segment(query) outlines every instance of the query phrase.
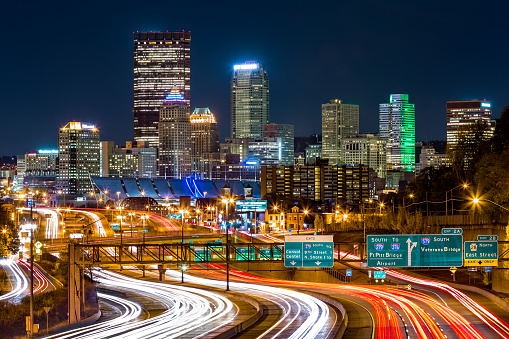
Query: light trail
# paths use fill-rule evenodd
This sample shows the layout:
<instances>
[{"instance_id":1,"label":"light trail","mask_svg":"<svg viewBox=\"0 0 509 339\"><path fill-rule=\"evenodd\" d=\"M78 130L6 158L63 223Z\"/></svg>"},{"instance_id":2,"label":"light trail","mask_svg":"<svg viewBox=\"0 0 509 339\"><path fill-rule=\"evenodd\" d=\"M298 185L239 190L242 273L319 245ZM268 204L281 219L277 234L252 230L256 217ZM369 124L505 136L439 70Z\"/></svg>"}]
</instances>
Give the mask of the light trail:
<instances>
[{"instance_id":1,"label":"light trail","mask_svg":"<svg viewBox=\"0 0 509 339\"><path fill-rule=\"evenodd\" d=\"M46 278L46 277L39 269L39 268L34 265L34 278L37 283L37 287L35 288L34 289L34 293L37 294L44 292L51 286L54 286L52 282ZM19 264L25 267L28 272L30 273L30 264L27 262L22 260L18 260Z\"/></svg>"},{"instance_id":2,"label":"light trail","mask_svg":"<svg viewBox=\"0 0 509 339\"><path fill-rule=\"evenodd\" d=\"M136 279L109 271L99 270L93 275L102 285L113 288L119 288L154 299L163 304L167 309L160 315L140 321L138 319L142 309L123 299L117 297L114 301L123 305L129 314L127 318L124 314L121 320L115 319L107 322L91 325L81 329L47 337L48 338L109 338L118 337L131 339L144 338L175 338L197 330L200 334L195 337L203 336L222 327L232 321L237 312L235 305L227 298L216 293L180 285L171 285ZM114 297L102 295L100 296L111 300Z\"/></svg>"},{"instance_id":3,"label":"light trail","mask_svg":"<svg viewBox=\"0 0 509 339\"><path fill-rule=\"evenodd\" d=\"M85 215L92 219L92 224L91 224L95 230L95 234L99 235L101 237L106 237L107 235L102 223L101 218L96 214L92 212L83 210L73 210L73 212L77 212Z\"/></svg>"},{"instance_id":4,"label":"light trail","mask_svg":"<svg viewBox=\"0 0 509 339\"><path fill-rule=\"evenodd\" d=\"M287 338L312 339L322 337L327 333L329 314L329 306L322 301L306 294L296 291L260 284L237 282L230 282L230 287L236 291L261 298L271 300L280 306L283 312L283 316L273 325L257 338ZM185 281L207 286L213 286L219 288L224 288L224 282L216 280L202 278L186 274ZM165 274L179 280L181 273L174 271L169 271Z\"/></svg>"},{"instance_id":5,"label":"light trail","mask_svg":"<svg viewBox=\"0 0 509 339\"><path fill-rule=\"evenodd\" d=\"M135 321L141 314L142 308L137 303L117 297L102 293L97 293L99 298L118 304L124 310L121 310L121 315L111 320L100 323L87 326L76 330L72 330L57 334L44 337L45 338L108 338L105 335L107 331L112 332L120 329L127 323ZM121 333L121 331L117 333Z\"/></svg>"},{"instance_id":6,"label":"light trail","mask_svg":"<svg viewBox=\"0 0 509 339\"><path fill-rule=\"evenodd\" d=\"M11 300L17 297L26 290L28 289L29 284L28 280L23 272L13 260L9 259L0 260L0 264L6 271L10 271L10 273L13 277L14 283L13 289L5 294L0 295L0 300Z\"/></svg>"}]
</instances>

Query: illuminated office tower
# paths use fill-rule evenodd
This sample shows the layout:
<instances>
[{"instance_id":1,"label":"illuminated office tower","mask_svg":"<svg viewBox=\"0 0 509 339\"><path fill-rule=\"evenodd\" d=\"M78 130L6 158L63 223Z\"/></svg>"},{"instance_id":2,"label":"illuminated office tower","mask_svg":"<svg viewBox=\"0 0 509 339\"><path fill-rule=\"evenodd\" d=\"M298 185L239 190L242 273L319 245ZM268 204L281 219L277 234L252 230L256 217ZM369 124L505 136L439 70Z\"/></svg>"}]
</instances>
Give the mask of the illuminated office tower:
<instances>
[{"instance_id":1,"label":"illuminated office tower","mask_svg":"<svg viewBox=\"0 0 509 339\"><path fill-rule=\"evenodd\" d=\"M267 73L260 64L253 62L247 62L243 64L235 65L231 81L231 138L244 138L259 139L263 137L263 125L269 123L269 79Z\"/></svg>"},{"instance_id":2,"label":"illuminated office tower","mask_svg":"<svg viewBox=\"0 0 509 339\"><path fill-rule=\"evenodd\" d=\"M134 138L136 142L149 141L149 147L158 147L158 132L159 110L169 92L176 87L182 92L188 106L190 102L190 43L191 39L190 32L134 32L134 105L133 109L134 117Z\"/></svg>"},{"instance_id":3,"label":"illuminated office tower","mask_svg":"<svg viewBox=\"0 0 509 339\"><path fill-rule=\"evenodd\" d=\"M174 88L167 96L163 104L160 108L159 127L159 163L158 167L159 175L168 178L183 178L191 174L191 135L190 108L184 96L180 92L178 88Z\"/></svg>"},{"instance_id":4,"label":"illuminated office tower","mask_svg":"<svg viewBox=\"0 0 509 339\"><path fill-rule=\"evenodd\" d=\"M280 138L282 145L281 149L282 149L281 161L282 165L288 166L293 165L294 161L294 125L288 124L281 124L271 123L263 126L263 138Z\"/></svg>"},{"instance_id":5,"label":"illuminated office tower","mask_svg":"<svg viewBox=\"0 0 509 339\"><path fill-rule=\"evenodd\" d=\"M450 148L455 146L458 141L458 130L471 124L480 123L484 123L491 126L491 103L485 100L473 100L471 101L448 101L446 105L447 111L447 146ZM492 136L492 131L490 127L488 132L487 138Z\"/></svg>"},{"instance_id":6,"label":"illuminated office tower","mask_svg":"<svg viewBox=\"0 0 509 339\"><path fill-rule=\"evenodd\" d=\"M209 108L196 108L190 116L191 130L191 136L192 150L191 154L192 164L192 172L201 174L205 177L210 178L212 170L212 163L215 161L219 161L219 134L215 118Z\"/></svg>"},{"instance_id":7,"label":"illuminated office tower","mask_svg":"<svg viewBox=\"0 0 509 339\"><path fill-rule=\"evenodd\" d=\"M389 103L379 104L380 122L379 120L380 137L387 141L386 147L387 151L387 170L400 170L408 172L415 172L415 105L408 102L408 94L391 94Z\"/></svg>"},{"instance_id":8,"label":"illuminated office tower","mask_svg":"<svg viewBox=\"0 0 509 339\"><path fill-rule=\"evenodd\" d=\"M100 176L100 137L99 132L94 125L86 123L76 122L70 122L59 130L58 151L59 155L58 164L58 174L57 178L56 189L66 195L68 200L70 200L75 197L83 197L95 190L92 185L91 176Z\"/></svg>"},{"instance_id":9,"label":"illuminated office tower","mask_svg":"<svg viewBox=\"0 0 509 339\"><path fill-rule=\"evenodd\" d=\"M342 164L342 151L341 147L342 139L349 136L354 135L359 133L359 106L357 105L343 103L342 100L335 99L327 103L322 105L322 157L329 159L329 165L335 165Z\"/></svg>"}]
</instances>

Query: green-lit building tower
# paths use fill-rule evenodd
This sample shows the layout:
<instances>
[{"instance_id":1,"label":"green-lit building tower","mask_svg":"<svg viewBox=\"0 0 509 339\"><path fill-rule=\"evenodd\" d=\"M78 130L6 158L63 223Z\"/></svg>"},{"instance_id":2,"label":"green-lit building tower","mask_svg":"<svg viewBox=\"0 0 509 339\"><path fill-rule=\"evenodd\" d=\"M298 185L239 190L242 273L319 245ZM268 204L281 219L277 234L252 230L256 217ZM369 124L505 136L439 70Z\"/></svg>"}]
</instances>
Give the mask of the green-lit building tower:
<instances>
[{"instance_id":1,"label":"green-lit building tower","mask_svg":"<svg viewBox=\"0 0 509 339\"><path fill-rule=\"evenodd\" d=\"M387 140L387 160L388 170L400 170L412 173L415 169L415 105L409 103L408 94L391 94L389 103L379 104L380 122L379 127L380 133L380 137Z\"/></svg>"}]
</instances>

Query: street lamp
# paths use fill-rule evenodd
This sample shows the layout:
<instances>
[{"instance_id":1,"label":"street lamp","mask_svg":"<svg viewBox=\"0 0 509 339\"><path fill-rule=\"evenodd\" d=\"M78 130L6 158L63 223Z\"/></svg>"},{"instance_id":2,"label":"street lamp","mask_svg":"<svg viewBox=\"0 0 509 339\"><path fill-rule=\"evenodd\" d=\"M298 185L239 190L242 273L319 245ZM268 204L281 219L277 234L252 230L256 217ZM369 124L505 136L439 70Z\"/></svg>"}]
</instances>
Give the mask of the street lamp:
<instances>
[{"instance_id":1,"label":"street lamp","mask_svg":"<svg viewBox=\"0 0 509 339\"><path fill-rule=\"evenodd\" d=\"M303 211L304 215L303 224L304 224L307 214L308 216L309 211L307 209ZM300 223L298 219L297 221L297 234L299 234L300 228Z\"/></svg>"},{"instance_id":2,"label":"street lamp","mask_svg":"<svg viewBox=\"0 0 509 339\"><path fill-rule=\"evenodd\" d=\"M464 189L468 188L468 184L464 183L464 184L459 185L447 191L446 192L446 217L448 214L448 193L451 192L451 215L454 215L454 209L453 205L454 201L453 196L452 190L453 191L458 188L462 187Z\"/></svg>"},{"instance_id":3,"label":"street lamp","mask_svg":"<svg viewBox=\"0 0 509 339\"><path fill-rule=\"evenodd\" d=\"M130 216L131 220L130 229L131 227L131 239L133 236L133 218L132 220L134 213L130 212L127 214Z\"/></svg>"},{"instance_id":4,"label":"street lamp","mask_svg":"<svg viewBox=\"0 0 509 339\"><path fill-rule=\"evenodd\" d=\"M479 204L484 201L489 202L495 205L504 210L509 211L509 209L498 204L490 200L486 199L482 199L482 200L476 197L472 199L472 202L475 204Z\"/></svg>"},{"instance_id":5,"label":"street lamp","mask_svg":"<svg viewBox=\"0 0 509 339\"><path fill-rule=\"evenodd\" d=\"M121 239L121 243L120 241L121 247L123 243L123 239L122 222L123 216L121 215L117 215L117 219L119 219L119 228Z\"/></svg>"},{"instance_id":6,"label":"street lamp","mask_svg":"<svg viewBox=\"0 0 509 339\"><path fill-rule=\"evenodd\" d=\"M190 213L186 210L181 210L179 211L182 217L182 230L181 235L182 233L181 248L181 269L182 273L181 282L184 283L184 267L183 263L184 257L184 214L186 213Z\"/></svg>"},{"instance_id":7,"label":"street lamp","mask_svg":"<svg viewBox=\"0 0 509 339\"><path fill-rule=\"evenodd\" d=\"M235 201L231 198L224 198L220 201L222 201L222 203L226 205L226 221L227 219L226 226L226 254L227 274L227 287L226 289L228 292L229 288L229 218L228 207L229 203L233 203Z\"/></svg>"},{"instance_id":8,"label":"street lamp","mask_svg":"<svg viewBox=\"0 0 509 339\"><path fill-rule=\"evenodd\" d=\"M143 244L145 244L145 235L146 231L145 226L145 220L147 220L147 222L149 217L146 215L142 215L141 218L143 222L143 227L142 231L143 235Z\"/></svg>"}]
</instances>

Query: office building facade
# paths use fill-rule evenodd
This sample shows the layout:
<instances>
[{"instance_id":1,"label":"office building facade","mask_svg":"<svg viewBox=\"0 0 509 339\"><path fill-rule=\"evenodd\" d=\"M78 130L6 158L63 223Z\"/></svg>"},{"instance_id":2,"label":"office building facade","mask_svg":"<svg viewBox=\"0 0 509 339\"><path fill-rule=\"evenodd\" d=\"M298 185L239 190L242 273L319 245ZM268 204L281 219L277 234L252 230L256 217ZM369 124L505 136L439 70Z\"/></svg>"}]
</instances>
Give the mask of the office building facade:
<instances>
[{"instance_id":1,"label":"office building facade","mask_svg":"<svg viewBox=\"0 0 509 339\"><path fill-rule=\"evenodd\" d=\"M449 157L445 154L436 153L435 147L431 146L423 146L419 155L419 166L416 174L419 174L424 168L429 167L433 167L437 168L441 166L450 166L450 162Z\"/></svg>"},{"instance_id":2,"label":"office building facade","mask_svg":"<svg viewBox=\"0 0 509 339\"><path fill-rule=\"evenodd\" d=\"M78 122L70 122L59 130L58 151L59 155L58 168L58 174L56 182L56 189L67 195L69 200L73 197L81 197L85 196L95 189L92 186L91 176L98 176L100 173L100 135L98 130L93 124Z\"/></svg>"},{"instance_id":3,"label":"office building facade","mask_svg":"<svg viewBox=\"0 0 509 339\"><path fill-rule=\"evenodd\" d=\"M281 163L288 166L294 164L294 125L290 124L281 124L271 123L263 126L263 138L280 138L282 147Z\"/></svg>"},{"instance_id":4,"label":"office building facade","mask_svg":"<svg viewBox=\"0 0 509 339\"><path fill-rule=\"evenodd\" d=\"M137 142L127 141L125 147L116 146L112 146L113 142L109 141L105 141L101 143L101 176L108 177L122 177L145 178L153 178L157 176L157 149L147 147L149 142Z\"/></svg>"},{"instance_id":5,"label":"office building facade","mask_svg":"<svg viewBox=\"0 0 509 339\"><path fill-rule=\"evenodd\" d=\"M212 164L219 161L219 134L215 118L209 108L196 108L190 116L191 129L192 159L192 172L200 175L205 178L211 178Z\"/></svg>"},{"instance_id":6,"label":"office building facade","mask_svg":"<svg viewBox=\"0 0 509 339\"><path fill-rule=\"evenodd\" d=\"M329 165L336 165L343 163L341 156L342 152L341 145L343 138L360 133L359 132L359 105L346 104L337 98L327 103L322 105L322 157L329 159Z\"/></svg>"},{"instance_id":7,"label":"office building facade","mask_svg":"<svg viewBox=\"0 0 509 339\"><path fill-rule=\"evenodd\" d=\"M163 105L160 108L159 127L159 146L158 150L159 162L158 166L159 176L167 178L181 179L191 174L191 147L192 149L191 136L190 107L182 93L175 87L166 98Z\"/></svg>"},{"instance_id":8,"label":"office building facade","mask_svg":"<svg viewBox=\"0 0 509 339\"><path fill-rule=\"evenodd\" d=\"M291 199L305 199L317 201L330 201L340 204L350 204L355 205L368 202L370 197L369 180L369 171L368 167L363 165L349 166L345 165L337 166L326 165L306 166L262 166L261 171L261 194L263 199L270 195L281 195Z\"/></svg>"},{"instance_id":9,"label":"office building facade","mask_svg":"<svg viewBox=\"0 0 509 339\"><path fill-rule=\"evenodd\" d=\"M408 94L390 94L390 103L384 103L379 105L379 127L380 137L386 140L387 156L387 170L401 170L409 172L415 171L415 105L409 102L409 98Z\"/></svg>"},{"instance_id":10,"label":"office building facade","mask_svg":"<svg viewBox=\"0 0 509 339\"><path fill-rule=\"evenodd\" d=\"M237 163L243 162L247 159L249 152L249 142L253 140L249 138L226 138L224 143L220 143L220 159L222 163L228 162L227 159L230 155L238 155L238 159Z\"/></svg>"},{"instance_id":11,"label":"office building facade","mask_svg":"<svg viewBox=\"0 0 509 339\"><path fill-rule=\"evenodd\" d=\"M262 138L249 142L248 147L249 147L248 156L246 164L251 165L256 165L260 166L267 165L282 164L282 151L283 147L281 138Z\"/></svg>"},{"instance_id":12,"label":"office building facade","mask_svg":"<svg viewBox=\"0 0 509 339\"><path fill-rule=\"evenodd\" d=\"M244 138L259 139L263 137L263 125L269 124L269 79L266 71L260 63L252 62L246 62L246 63L234 66L231 82L231 138Z\"/></svg>"},{"instance_id":13,"label":"office building facade","mask_svg":"<svg viewBox=\"0 0 509 339\"><path fill-rule=\"evenodd\" d=\"M168 94L173 88L177 88L183 95L188 105L190 104L190 47L191 37L190 32L134 32L134 104L133 108L134 118L134 141L147 141L150 147L158 147L158 133L159 109Z\"/></svg>"},{"instance_id":14,"label":"office building facade","mask_svg":"<svg viewBox=\"0 0 509 339\"><path fill-rule=\"evenodd\" d=\"M385 178L387 174L387 164L386 141L385 139L381 139L378 134L370 134L366 133L344 138L342 145L342 157L344 162L348 165L364 165L375 170L378 177L381 178Z\"/></svg>"},{"instance_id":15,"label":"office building facade","mask_svg":"<svg viewBox=\"0 0 509 339\"><path fill-rule=\"evenodd\" d=\"M491 102L484 100L473 100L471 101L448 101L446 105L447 113L447 145L449 149L453 148L457 145L459 137L459 130L468 126L469 125L477 123L483 123L490 126L487 137L492 137L491 122L491 117L492 113L491 108Z\"/></svg>"}]
</instances>

